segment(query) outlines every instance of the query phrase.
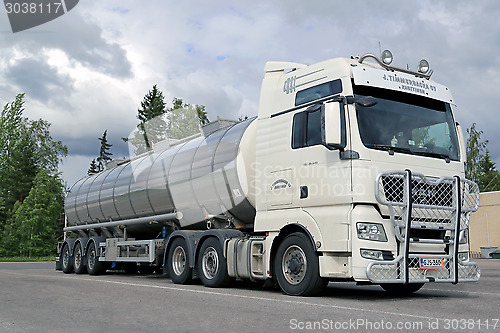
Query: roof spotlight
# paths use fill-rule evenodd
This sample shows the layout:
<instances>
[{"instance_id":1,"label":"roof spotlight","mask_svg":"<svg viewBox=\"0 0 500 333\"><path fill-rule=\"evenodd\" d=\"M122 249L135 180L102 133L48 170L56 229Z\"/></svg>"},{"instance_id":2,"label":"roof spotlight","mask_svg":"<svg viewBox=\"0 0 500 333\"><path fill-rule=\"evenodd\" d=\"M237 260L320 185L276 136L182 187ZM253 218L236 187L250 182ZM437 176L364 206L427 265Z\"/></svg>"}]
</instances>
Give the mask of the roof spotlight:
<instances>
[{"instance_id":1,"label":"roof spotlight","mask_svg":"<svg viewBox=\"0 0 500 333\"><path fill-rule=\"evenodd\" d=\"M389 65L391 64L393 60L393 56L391 52L388 50L384 50L382 53L381 57L382 61L385 65Z\"/></svg>"},{"instance_id":2,"label":"roof spotlight","mask_svg":"<svg viewBox=\"0 0 500 333\"><path fill-rule=\"evenodd\" d=\"M424 59L422 59L419 64L417 68L420 73L424 74L428 73L430 68L429 65L428 61Z\"/></svg>"}]
</instances>

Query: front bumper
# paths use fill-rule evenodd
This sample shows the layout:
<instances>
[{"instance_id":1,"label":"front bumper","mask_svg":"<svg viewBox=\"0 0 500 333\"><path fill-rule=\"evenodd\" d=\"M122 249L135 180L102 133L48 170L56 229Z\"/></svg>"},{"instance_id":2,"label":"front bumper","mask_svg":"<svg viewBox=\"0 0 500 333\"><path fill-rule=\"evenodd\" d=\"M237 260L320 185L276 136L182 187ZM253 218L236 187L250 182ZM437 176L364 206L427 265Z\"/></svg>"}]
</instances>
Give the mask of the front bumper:
<instances>
[{"instance_id":1,"label":"front bumper","mask_svg":"<svg viewBox=\"0 0 500 333\"><path fill-rule=\"evenodd\" d=\"M443 258L443 268L437 269L423 269L418 266L418 255L409 254L408 283L446 282L456 283L457 282L475 282L479 280L480 276L480 269L477 263L471 262L464 262L458 259L458 281L455 280L453 256L439 256ZM406 283L404 275L404 256L401 255L391 261L372 262L368 265L366 271L367 278L372 282L377 284L384 283Z\"/></svg>"}]
</instances>

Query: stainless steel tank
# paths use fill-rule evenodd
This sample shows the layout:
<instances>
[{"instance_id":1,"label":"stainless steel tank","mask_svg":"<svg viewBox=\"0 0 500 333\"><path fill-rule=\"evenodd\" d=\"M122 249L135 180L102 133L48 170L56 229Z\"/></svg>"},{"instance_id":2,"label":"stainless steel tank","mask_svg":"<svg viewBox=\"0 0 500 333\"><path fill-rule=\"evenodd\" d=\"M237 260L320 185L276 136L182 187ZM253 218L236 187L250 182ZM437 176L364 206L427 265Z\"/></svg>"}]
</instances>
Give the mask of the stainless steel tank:
<instances>
[{"instance_id":1,"label":"stainless steel tank","mask_svg":"<svg viewBox=\"0 0 500 333\"><path fill-rule=\"evenodd\" d=\"M123 220L149 216L154 220L154 216L174 212L182 212L182 217L179 222L182 228L191 229L205 229L207 216L223 215L234 220L235 225L242 227L251 227L255 216L255 195L251 189L250 183L252 179L251 164L255 159L255 123L253 118L226 128L220 129L206 136L201 136L186 142L163 149L157 148L122 164L97 174L83 178L74 184L66 198L65 205L68 226L73 226ZM150 233L157 226L148 224L140 224L126 229L131 234Z\"/></svg>"}]
</instances>

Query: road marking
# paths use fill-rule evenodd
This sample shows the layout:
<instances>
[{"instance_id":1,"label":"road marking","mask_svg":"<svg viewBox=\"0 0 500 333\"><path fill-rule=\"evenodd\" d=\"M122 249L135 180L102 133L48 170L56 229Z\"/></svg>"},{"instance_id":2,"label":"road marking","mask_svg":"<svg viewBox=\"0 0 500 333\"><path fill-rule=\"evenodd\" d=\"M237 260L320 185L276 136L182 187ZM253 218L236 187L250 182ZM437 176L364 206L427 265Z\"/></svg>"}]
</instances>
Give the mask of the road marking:
<instances>
[{"instance_id":1,"label":"road marking","mask_svg":"<svg viewBox=\"0 0 500 333\"><path fill-rule=\"evenodd\" d=\"M321 304L297 300L285 299L279 298L279 299L264 297L235 294L204 290L200 290L178 287L164 286L136 283L98 279L78 277L74 275L51 276L45 275L40 275L26 274L15 272L0 271L1 272L9 274L33 277L47 278L48 277L64 279L69 279L85 281L121 285L135 287L143 287L150 288L194 293L228 297L233 297L263 301L283 303L308 306L346 310L355 311L360 311L379 314L423 319L432 320L444 320L447 318L439 318L405 313L401 313L386 311L336 305L328 304ZM296 298L296 296L292 296L280 295L280 297L285 297ZM438 289L426 289L429 290L443 291ZM499 296L498 294L494 294L482 293L485 294Z\"/></svg>"},{"instance_id":2,"label":"road marking","mask_svg":"<svg viewBox=\"0 0 500 333\"><path fill-rule=\"evenodd\" d=\"M460 293L465 292L465 293L474 294L484 295L500 297L500 294L496 293L479 292L473 291L454 290L446 289L437 289L425 288L425 290L434 291L443 291Z\"/></svg>"}]
</instances>

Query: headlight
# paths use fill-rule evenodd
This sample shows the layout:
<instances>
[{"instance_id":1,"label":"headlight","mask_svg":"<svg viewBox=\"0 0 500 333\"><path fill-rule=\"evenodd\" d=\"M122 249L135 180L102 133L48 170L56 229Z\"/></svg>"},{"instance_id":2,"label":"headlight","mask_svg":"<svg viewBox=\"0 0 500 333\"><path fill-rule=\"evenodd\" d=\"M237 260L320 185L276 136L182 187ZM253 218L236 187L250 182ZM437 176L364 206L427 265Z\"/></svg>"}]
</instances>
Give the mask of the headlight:
<instances>
[{"instance_id":1,"label":"headlight","mask_svg":"<svg viewBox=\"0 0 500 333\"><path fill-rule=\"evenodd\" d=\"M367 240L378 241L387 242L387 237L383 225L376 223L359 222L356 224L357 228L357 235L359 239L363 239Z\"/></svg>"}]
</instances>

